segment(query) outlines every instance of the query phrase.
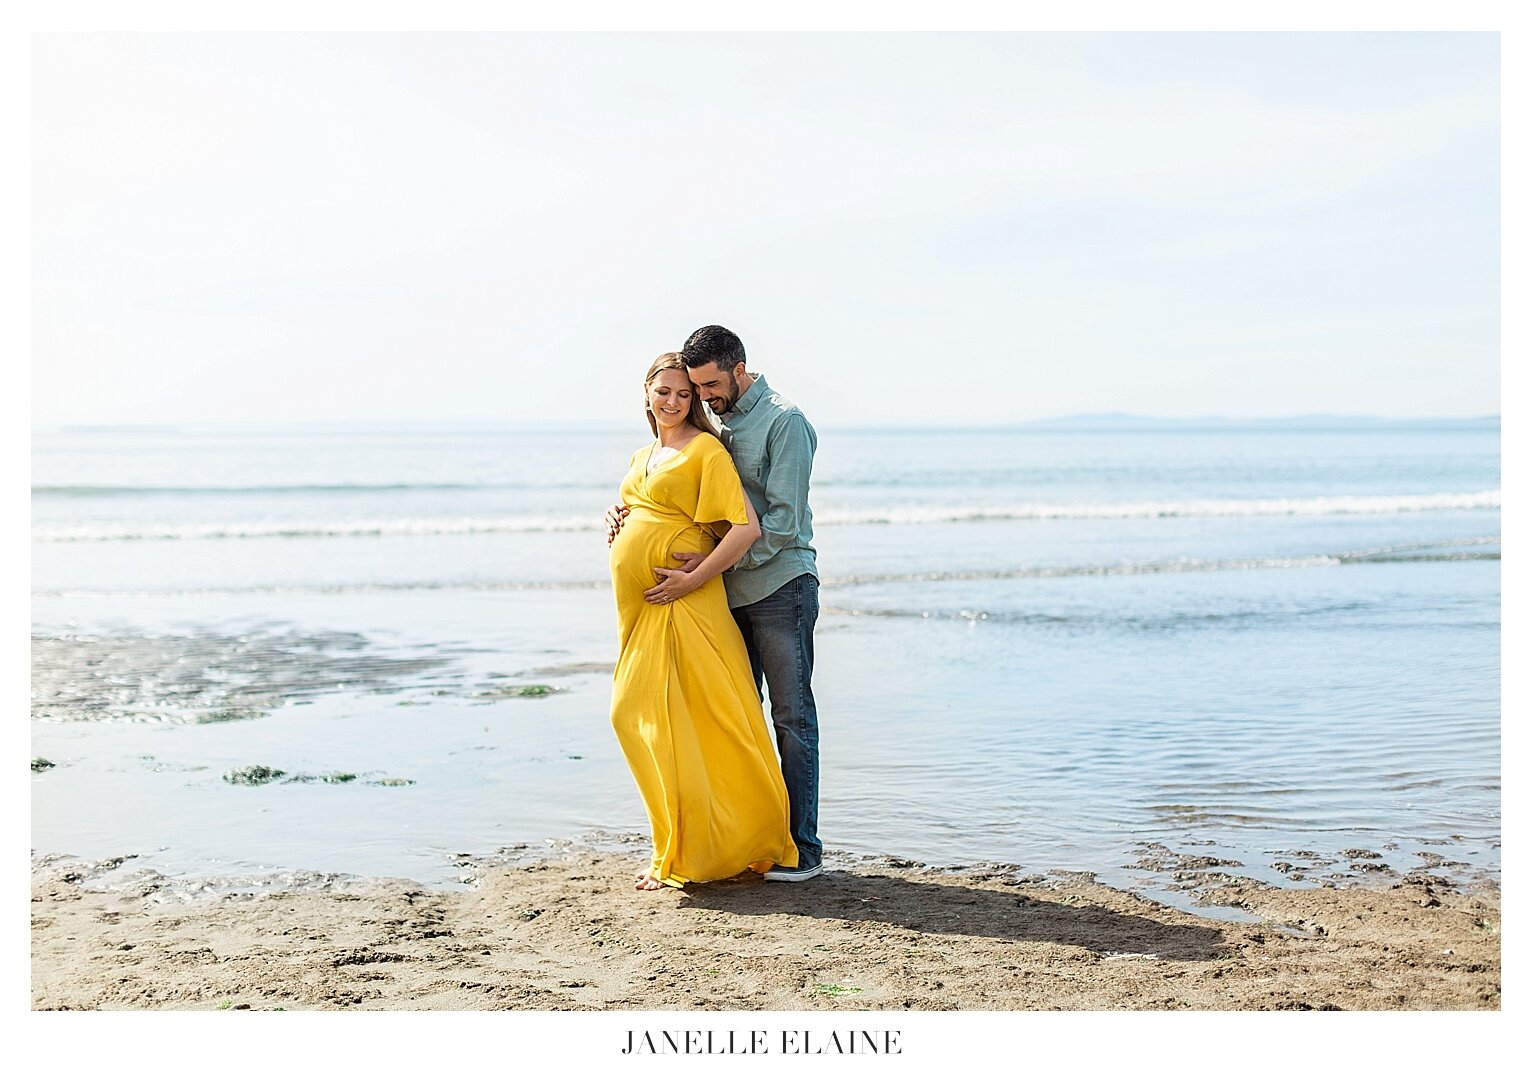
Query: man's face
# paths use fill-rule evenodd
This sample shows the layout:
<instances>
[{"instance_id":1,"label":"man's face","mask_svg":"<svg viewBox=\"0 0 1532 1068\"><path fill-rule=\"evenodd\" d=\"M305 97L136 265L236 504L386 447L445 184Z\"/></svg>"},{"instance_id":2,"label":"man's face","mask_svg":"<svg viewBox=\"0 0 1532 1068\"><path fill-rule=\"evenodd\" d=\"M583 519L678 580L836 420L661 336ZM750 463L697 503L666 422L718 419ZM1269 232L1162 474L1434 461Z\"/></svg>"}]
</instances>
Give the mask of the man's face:
<instances>
[{"instance_id":1,"label":"man's face","mask_svg":"<svg viewBox=\"0 0 1532 1068\"><path fill-rule=\"evenodd\" d=\"M688 374L699 398L706 402L715 414L721 416L732 410L740 394L736 374L721 370L715 361L696 367L688 367ZM737 365L734 372L738 372L742 365Z\"/></svg>"}]
</instances>

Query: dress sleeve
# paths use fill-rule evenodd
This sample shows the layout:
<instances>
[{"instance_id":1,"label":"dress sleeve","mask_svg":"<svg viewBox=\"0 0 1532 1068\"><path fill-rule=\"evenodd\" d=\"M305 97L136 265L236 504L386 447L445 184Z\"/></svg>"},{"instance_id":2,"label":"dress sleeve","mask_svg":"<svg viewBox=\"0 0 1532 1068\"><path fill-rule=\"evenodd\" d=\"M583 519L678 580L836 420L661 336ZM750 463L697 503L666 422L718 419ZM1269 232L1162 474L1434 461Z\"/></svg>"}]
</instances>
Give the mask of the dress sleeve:
<instances>
[{"instance_id":1,"label":"dress sleeve","mask_svg":"<svg viewBox=\"0 0 1532 1068\"><path fill-rule=\"evenodd\" d=\"M744 525L747 521L744 491L732 458L725 447L717 440L699 443L701 466L697 506L693 518L696 523L706 526L721 522L733 525Z\"/></svg>"},{"instance_id":2,"label":"dress sleeve","mask_svg":"<svg viewBox=\"0 0 1532 1068\"><path fill-rule=\"evenodd\" d=\"M637 499L638 474L640 458L647 456L650 446L642 446L630 456L629 466L619 487L618 498L620 503L631 508Z\"/></svg>"}]
</instances>

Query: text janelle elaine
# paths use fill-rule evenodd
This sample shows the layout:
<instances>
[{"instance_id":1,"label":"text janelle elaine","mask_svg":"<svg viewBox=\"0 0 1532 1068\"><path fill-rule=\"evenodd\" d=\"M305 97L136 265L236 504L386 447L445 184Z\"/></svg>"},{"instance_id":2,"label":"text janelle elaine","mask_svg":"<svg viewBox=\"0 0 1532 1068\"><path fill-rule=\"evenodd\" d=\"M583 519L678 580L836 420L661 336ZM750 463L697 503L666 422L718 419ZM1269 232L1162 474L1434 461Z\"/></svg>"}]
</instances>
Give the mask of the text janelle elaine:
<instances>
[{"instance_id":1,"label":"text janelle elaine","mask_svg":"<svg viewBox=\"0 0 1532 1068\"><path fill-rule=\"evenodd\" d=\"M900 1054L900 1031L832 1030L825 1031L793 1030L775 1031L629 1030L620 1052L626 1054Z\"/></svg>"}]
</instances>

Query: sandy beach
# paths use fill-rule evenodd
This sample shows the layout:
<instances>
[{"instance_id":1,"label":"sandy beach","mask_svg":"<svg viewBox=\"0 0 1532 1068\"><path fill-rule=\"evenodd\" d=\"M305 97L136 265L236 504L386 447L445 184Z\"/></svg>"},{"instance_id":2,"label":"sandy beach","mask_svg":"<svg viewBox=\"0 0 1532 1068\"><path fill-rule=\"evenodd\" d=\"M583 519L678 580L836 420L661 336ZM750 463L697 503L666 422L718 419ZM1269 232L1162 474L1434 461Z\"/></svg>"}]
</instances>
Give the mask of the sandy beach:
<instances>
[{"instance_id":1,"label":"sandy beach","mask_svg":"<svg viewBox=\"0 0 1532 1068\"><path fill-rule=\"evenodd\" d=\"M467 891L431 890L403 879L348 880L268 892L189 895L147 870L106 890L89 887L125 862L90 863L59 856L35 858L32 886L32 1005L33 1009L438 1010L1019 1010L1088 1009L1297 1010L1498 1009L1500 1005L1500 891L1492 885L1459 889L1431 874L1413 874L1371 887L1286 889L1227 873L1210 874L1198 898L1252 912L1260 922L1229 922L1181 912L1075 873L1020 877L1005 867L944 871L891 857L854 863L801 886L765 882L755 875L651 894L632 890L637 853L583 850L482 871Z\"/></svg>"}]
</instances>

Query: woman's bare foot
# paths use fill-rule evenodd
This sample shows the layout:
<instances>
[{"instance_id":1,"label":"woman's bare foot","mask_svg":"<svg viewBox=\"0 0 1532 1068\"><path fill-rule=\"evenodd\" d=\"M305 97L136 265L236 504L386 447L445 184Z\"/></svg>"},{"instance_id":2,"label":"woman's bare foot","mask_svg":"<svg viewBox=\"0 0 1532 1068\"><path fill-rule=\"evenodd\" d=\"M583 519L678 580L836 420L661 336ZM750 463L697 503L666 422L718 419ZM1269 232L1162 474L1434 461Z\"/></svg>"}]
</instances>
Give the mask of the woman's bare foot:
<instances>
[{"instance_id":1,"label":"woman's bare foot","mask_svg":"<svg viewBox=\"0 0 1532 1068\"><path fill-rule=\"evenodd\" d=\"M665 884L656 879L646 872L639 876L635 888L641 890L658 890L664 888Z\"/></svg>"}]
</instances>

